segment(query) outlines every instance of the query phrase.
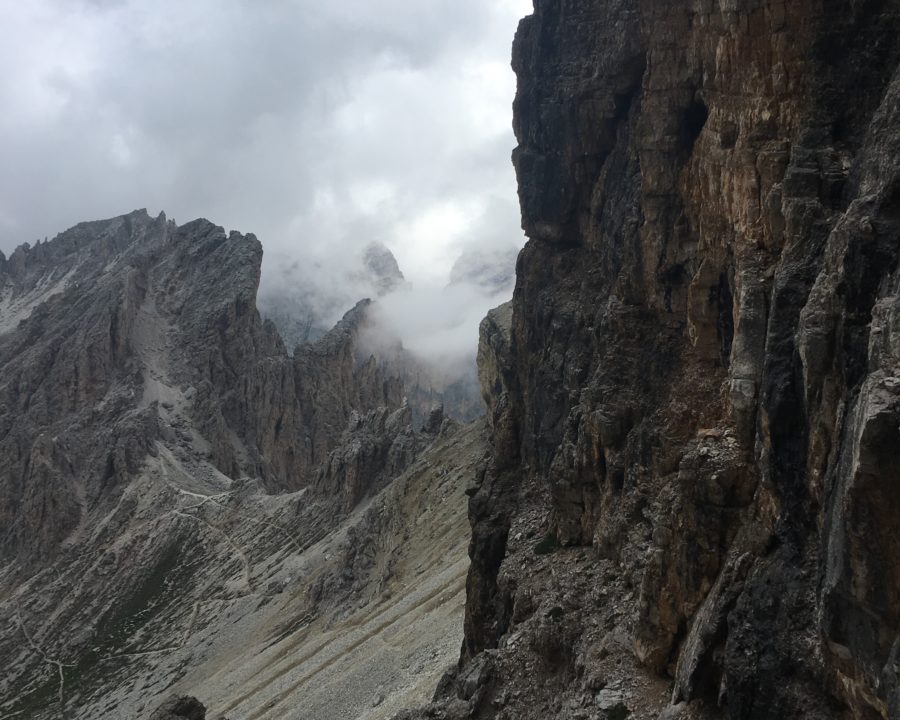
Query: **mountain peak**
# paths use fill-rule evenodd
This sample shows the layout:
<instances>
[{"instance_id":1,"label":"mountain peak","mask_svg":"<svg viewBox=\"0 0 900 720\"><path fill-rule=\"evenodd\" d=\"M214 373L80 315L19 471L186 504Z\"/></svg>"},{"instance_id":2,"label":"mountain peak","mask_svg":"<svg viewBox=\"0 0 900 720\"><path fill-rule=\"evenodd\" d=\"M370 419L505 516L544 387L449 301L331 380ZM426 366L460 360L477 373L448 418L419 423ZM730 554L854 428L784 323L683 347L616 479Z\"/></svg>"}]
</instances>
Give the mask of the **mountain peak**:
<instances>
[{"instance_id":1,"label":"mountain peak","mask_svg":"<svg viewBox=\"0 0 900 720\"><path fill-rule=\"evenodd\" d=\"M365 247L362 255L363 265L375 287L377 296L382 296L399 288L405 281L404 276L394 255L387 246L379 242L372 242Z\"/></svg>"}]
</instances>

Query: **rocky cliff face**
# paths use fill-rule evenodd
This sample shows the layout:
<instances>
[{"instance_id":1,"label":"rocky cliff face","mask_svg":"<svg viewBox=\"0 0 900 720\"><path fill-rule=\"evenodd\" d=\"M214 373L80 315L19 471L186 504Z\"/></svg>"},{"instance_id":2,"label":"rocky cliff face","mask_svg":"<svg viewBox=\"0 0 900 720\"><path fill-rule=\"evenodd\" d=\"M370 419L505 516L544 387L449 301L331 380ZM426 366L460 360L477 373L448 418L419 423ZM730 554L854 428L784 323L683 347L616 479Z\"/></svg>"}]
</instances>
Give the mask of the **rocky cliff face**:
<instances>
[{"instance_id":1,"label":"rocky cliff face","mask_svg":"<svg viewBox=\"0 0 900 720\"><path fill-rule=\"evenodd\" d=\"M406 703L420 702L459 645L466 538L463 496L468 470L484 453L482 428L435 419L420 431L413 424L400 379L359 345L370 304L361 302L321 339L288 353L273 324L261 321L255 305L262 250L254 236L229 233L203 219L180 226L140 211L110 220L79 225L48 243L18 249L0 268L0 662L0 716L38 718L144 717L171 692L194 695L202 704L184 706L179 697L159 711L167 717L209 706L212 716L275 718L296 710L322 719L361 715L384 719ZM380 652L382 631L394 633L390 658ZM349 682L355 692L337 692Z\"/></svg>"},{"instance_id":2,"label":"rocky cliff face","mask_svg":"<svg viewBox=\"0 0 900 720\"><path fill-rule=\"evenodd\" d=\"M493 454L469 501L473 528L464 649L458 677L428 716L492 718L567 717L900 718L898 614L900 610L900 345L896 342L900 281L900 4L894 1L834 2L723 0L535 0L534 14L521 22L512 53L518 80L514 125L519 144L514 153L527 246L519 258L509 331L497 313L482 327L482 381L493 425Z\"/></svg>"},{"instance_id":3,"label":"rocky cliff face","mask_svg":"<svg viewBox=\"0 0 900 720\"><path fill-rule=\"evenodd\" d=\"M257 299L257 305L262 316L275 324L290 353L295 347L316 341L329 331L337 317L364 297L374 298L381 297L404 287L406 281L392 252L381 242L373 242L363 248L358 257L343 258L335 263L336 267L324 267L311 259L275 258L283 264L262 288Z\"/></svg>"},{"instance_id":4,"label":"rocky cliff face","mask_svg":"<svg viewBox=\"0 0 900 720\"><path fill-rule=\"evenodd\" d=\"M296 490L307 484L343 434L352 412L399 407L403 395L397 382L383 377L376 361L356 356L355 338L365 313L365 302L352 310L329 335L290 358L274 328L261 322L254 304L262 250L254 236L229 235L205 220L179 226L141 211L113 220L79 225L48 244L16 250L0 275L5 326L0 341L3 375L0 385L0 479L4 536L0 550L6 558L47 558L97 505L114 505L127 481L160 441L178 440L230 477L260 477L269 489Z\"/></svg>"}]
</instances>

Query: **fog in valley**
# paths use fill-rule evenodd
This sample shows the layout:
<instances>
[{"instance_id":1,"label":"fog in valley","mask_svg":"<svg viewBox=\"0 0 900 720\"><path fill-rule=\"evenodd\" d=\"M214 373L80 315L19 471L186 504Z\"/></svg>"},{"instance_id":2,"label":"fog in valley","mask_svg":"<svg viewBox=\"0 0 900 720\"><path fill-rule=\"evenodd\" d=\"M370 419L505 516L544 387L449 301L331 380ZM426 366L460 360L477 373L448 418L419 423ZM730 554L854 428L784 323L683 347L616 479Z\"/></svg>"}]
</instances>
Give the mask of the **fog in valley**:
<instances>
[{"instance_id":1,"label":"fog in valley","mask_svg":"<svg viewBox=\"0 0 900 720\"><path fill-rule=\"evenodd\" d=\"M0 247L7 255L20 243L51 237L80 221L114 216L142 206L182 223L197 217L258 236L265 248L260 303L262 311L295 325L285 341L314 339L362 297L380 298L372 314L386 342L398 338L415 355L451 374L472 366L478 323L487 310L510 297L516 252L523 242L510 152L514 142L509 122L516 81L509 66L510 41L519 18L531 11L528 0L341 2L138 2L134 0L39 0L6 4L0 35L0 62L14 71L0 74L0 99L7 110L0 122ZM403 278L388 282L366 263L370 248L388 249Z\"/></svg>"}]
</instances>

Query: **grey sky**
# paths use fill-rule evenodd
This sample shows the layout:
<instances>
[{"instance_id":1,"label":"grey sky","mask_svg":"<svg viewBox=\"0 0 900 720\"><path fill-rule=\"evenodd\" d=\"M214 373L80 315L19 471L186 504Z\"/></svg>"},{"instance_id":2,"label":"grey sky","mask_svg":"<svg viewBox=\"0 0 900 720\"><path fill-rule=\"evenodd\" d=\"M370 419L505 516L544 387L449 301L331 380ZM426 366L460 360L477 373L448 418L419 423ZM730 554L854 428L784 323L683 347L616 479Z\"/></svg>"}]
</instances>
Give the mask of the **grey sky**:
<instances>
[{"instance_id":1,"label":"grey sky","mask_svg":"<svg viewBox=\"0 0 900 720\"><path fill-rule=\"evenodd\" d=\"M116 215L141 206L183 222L203 215L227 228L257 233L266 249L266 276L275 278L290 258L318 258L327 265L374 239L393 249L406 276L415 283L444 284L453 260L466 244L522 244L514 176L508 157L514 144L510 126L515 80L509 68L510 45L518 18L531 11L527 0L27 0L0 0L0 103L0 250L53 235L79 221Z\"/></svg>"}]
</instances>

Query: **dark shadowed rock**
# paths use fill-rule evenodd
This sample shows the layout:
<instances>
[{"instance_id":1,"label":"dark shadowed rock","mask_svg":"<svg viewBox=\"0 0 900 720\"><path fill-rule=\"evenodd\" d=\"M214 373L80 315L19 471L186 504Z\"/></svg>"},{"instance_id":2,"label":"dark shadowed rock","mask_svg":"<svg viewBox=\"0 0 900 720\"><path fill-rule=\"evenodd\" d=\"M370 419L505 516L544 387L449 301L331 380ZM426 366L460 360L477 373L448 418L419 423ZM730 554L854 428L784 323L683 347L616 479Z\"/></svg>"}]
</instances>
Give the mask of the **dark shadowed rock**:
<instances>
[{"instance_id":1,"label":"dark shadowed rock","mask_svg":"<svg viewBox=\"0 0 900 720\"><path fill-rule=\"evenodd\" d=\"M898 619L900 615L900 486L897 317L900 306L900 3L754 1L535 0L535 12L520 23L512 53L519 84L514 107L515 162L527 245L520 255L512 309L492 312L482 325L480 376L493 432L493 452L469 492L473 531L464 647L455 695L474 717L591 717L618 712L636 717L821 718L890 718L898 714ZM464 678L489 655L492 677L478 694ZM449 705L437 703L423 715L436 717Z\"/></svg>"},{"instance_id":2,"label":"dark shadowed rock","mask_svg":"<svg viewBox=\"0 0 900 720\"><path fill-rule=\"evenodd\" d=\"M206 710L205 706L192 696L173 696L164 702L150 716L150 720L206 720Z\"/></svg>"}]
</instances>

